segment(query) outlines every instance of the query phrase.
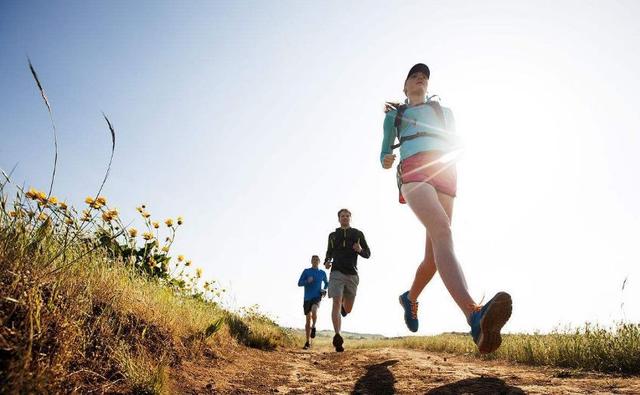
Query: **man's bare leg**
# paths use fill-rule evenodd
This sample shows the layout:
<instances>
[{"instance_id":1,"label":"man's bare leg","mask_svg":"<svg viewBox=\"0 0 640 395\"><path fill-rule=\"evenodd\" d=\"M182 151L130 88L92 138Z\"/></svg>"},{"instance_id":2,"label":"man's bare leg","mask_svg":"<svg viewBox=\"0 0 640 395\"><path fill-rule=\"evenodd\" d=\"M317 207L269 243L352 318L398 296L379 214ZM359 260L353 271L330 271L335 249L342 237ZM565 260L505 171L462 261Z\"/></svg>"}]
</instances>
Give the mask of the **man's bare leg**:
<instances>
[{"instance_id":1,"label":"man's bare leg","mask_svg":"<svg viewBox=\"0 0 640 395\"><path fill-rule=\"evenodd\" d=\"M342 304L343 299L341 295L333 297L332 316L332 321L335 333L340 335L341 329L341 316L340 312Z\"/></svg>"},{"instance_id":2,"label":"man's bare leg","mask_svg":"<svg viewBox=\"0 0 640 395\"><path fill-rule=\"evenodd\" d=\"M343 300L342 304L346 313L350 313L352 311L355 300L355 296L353 297L352 297L347 294L348 295L343 296Z\"/></svg>"},{"instance_id":3,"label":"man's bare leg","mask_svg":"<svg viewBox=\"0 0 640 395\"><path fill-rule=\"evenodd\" d=\"M308 313L306 316L306 322L305 326L306 340L307 344L310 340L310 338L311 324L310 326L311 318L311 313Z\"/></svg>"},{"instance_id":4,"label":"man's bare leg","mask_svg":"<svg viewBox=\"0 0 640 395\"><path fill-rule=\"evenodd\" d=\"M313 305L312 306L311 313L312 325L310 326L314 327L316 326L317 318L317 314L318 306L319 305L315 304Z\"/></svg>"}]
</instances>

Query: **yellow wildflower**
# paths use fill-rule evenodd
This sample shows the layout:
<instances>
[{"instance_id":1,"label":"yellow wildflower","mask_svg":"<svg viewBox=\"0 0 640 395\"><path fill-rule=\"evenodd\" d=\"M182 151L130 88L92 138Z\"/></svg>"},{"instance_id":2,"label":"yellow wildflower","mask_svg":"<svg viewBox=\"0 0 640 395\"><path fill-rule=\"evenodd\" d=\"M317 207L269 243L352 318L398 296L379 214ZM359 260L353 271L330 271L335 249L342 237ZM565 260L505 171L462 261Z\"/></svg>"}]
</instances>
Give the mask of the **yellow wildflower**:
<instances>
[{"instance_id":1,"label":"yellow wildflower","mask_svg":"<svg viewBox=\"0 0 640 395\"><path fill-rule=\"evenodd\" d=\"M35 190L35 199L37 199L39 204L42 205L46 205L47 203L47 196L44 192Z\"/></svg>"},{"instance_id":2,"label":"yellow wildflower","mask_svg":"<svg viewBox=\"0 0 640 395\"><path fill-rule=\"evenodd\" d=\"M153 234L150 232L144 232L143 234L143 238L146 240L151 240L153 238Z\"/></svg>"},{"instance_id":3,"label":"yellow wildflower","mask_svg":"<svg viewBox=\"0 0 640 395\"><path fill-rule=\"evenodd\" d=\"M180 262L184 261L184 255L178 255L177 260L178 258L179 263Z\"/></svg>"},{"instance_id":4,"label":"yellow wildflower","mask_svg":"<svg viewBox=\"0 0 640 395\"><path fill-rule=\"evenodd\" d=\"M196 275L199 279L202 275L202 270L201 268L197 268L196 271Z\"/></svg>"},{"instance_id":5,"label":"yellow wildflower","mask_svg":"<svg viewBox=\"0 0 640 395\"><path fill-rule=\"evenodd\" d=\"M162 251L166 253L170 252L169 251L169 246L163 246Z\"/></svg>"},{"instance_id":6,"label":"yellow wildflower","mask_svg":"<svg viewBox=\"0 0 640 395\"><path fill-rule=\"evenodd\" d=\"M118 217L118 210L116 209L111 209L113 210L108 210L103 213L102 215L102 219L107 222L109 222Z\"/></svg>"},{"instance_id":7,"label":"yellow wildflower","mask_svg":"<svg viewBox=\"0 0 640 395\"><path fill-rule=\"evenodd\" d=\"M128 231L130 236L132 237L136 237L138 232L136 228L130 228Z\"/></svg>"},{"instance_id":8,"label":"yellow wildflower","mask_svg":"<svg viewBox=\"0 0 640 395\"><path fill-rule=\"evenodd\" d=\"M192 261L191 260L187 260L185 263L185 267L186 265L187 267L191 265Z\"/></svg>"},{"instance_id":9,"label":"yellow wildflower","mask_svg":"<svg viewBox=\"0 0 640 395\"><path fill-rule=\"evenodd\" d=\"M165 224L169 227L172 227L173 225L173 219L169 218L165 220Z\"/></svg>"},{"instance_id":10,"label":"yellow wildflower","mask_svg":"<svg viewBox=\"0 0 640 395\"><path fill-rule=\"evenodd\" d=\"M8 213L10 217L14 218L18 216L17 212L15 211L11 211Z\"/></svg>"},{"instance_id":11,"label":"yellow wildflower","mask_svg":"<svg viewBox=\"0 0 640 395\"><path fill-rule=\"evenodd\" d=\"M148 212L144 211L142 214L145 218L148 218L152 215Z\"/></svg>"},{"instance_id":12,"label":"yellow wildflower","mask_svg":"<svg viewBox=\"0 0 640 395\"><path fill-rule=\"evenodd\" d=\"M101 196L100 196L94 201L97 203L101 205L106 205L106 201L107 202L105 197Z\"/></svg>"},{"instance_id":13,"label":"yellow wildflower","mask_svg":"<svg viewBox=\"0 0 640 395\"><path fill-rule=\"evenodd\" d=\"M178 225L182 225L183 223L183 219L180 215L178 218L177 216L177 223Z\"/></svg>"},{"instance_id":14,"label":"yellow wildflower","mask_svg":"<svg viewBox=\"0 0 640 395\"><path fill-rule=\"evenodd\" d=\"M94 198L90 196L87 196L85 199L85 203L89 205L93 205L95 202Z\"/></svg>"},{"instance_id":15,"label":"yellow wildflower","mask_svg":"<svg viewBox=\"0 0 640 395\"><path fill-rule=\"evenodd\" d=\"M154 258L152 257L150 257L148 261L149 266L154 267L156 264L156 262Z\"/></svg>"},{"instance_id":16,"label":"yellow wildflower","mask_svg":"<svg viewBox=\"0 0 640 395\"><path fill-rule=\"evenodd\" d=\"M158 229L159 227L159 222L155 221L153 221L152 224L155 229Z\"/></svg>"},{"instance_id":17,"label":"yellow wildflower","mask_svg":"<svg viewBox=\"0 0 640 395\"><path fill-rule=\"evenodd\" d=\"M72 225L74 223L73 219L69 218L67 218L66 217L65 222L68 225Z\"/></svg>"},{"instance_id":18,"label":"yellow wildflower","mask_svg":"<svg viewBox=\"0 0 640 395\"><path fill-rule=\"evenodd\" d=\"M26 193L25 195L27 198L34 199L35 201L37 194L38 191L32 187L31 186L27 192Z\"/></svg>"},{"instance_id":19,"label":"yellow wildflower","mask_svg":"<svg viewBox=\"0 0 640 395\"><path fill-rule=\"evenodd\" d=\"M67 210L68 207L66 203L64 202L60 202L59 205L60 208L64 210Z\"/></svg>"},{"instance_id":20,"label":"yellow wildflower","mask_svg":"<svg viewBox=\"0 0 640 395\"><path fill-rule=\"evenodd\" d=\"M144 212L143 211L142 207L136 207L136 210L140 213Z\"/></svg>"},{"instance_id":21,"label":"yellow wildflower","mask_svg":"<svg viewBox=\"0 0 640 395\"><path fill-rule=\"evenodd\" d=\"M39 214L38 219L44 221L48 219L48 216L44 213L40 213L40 216Z\"/></svg>"},{"instance_id":22,"label":"yellow wildflower","mask_svg":"<svg viewBox=\"0 0 640 395\"><path fill-rule=\"evenodd\" d=\"M58 203L58 199L54 196L52 196L48 198L48 202L55 205L56 204Z\"/></svg>"}]
</instances>

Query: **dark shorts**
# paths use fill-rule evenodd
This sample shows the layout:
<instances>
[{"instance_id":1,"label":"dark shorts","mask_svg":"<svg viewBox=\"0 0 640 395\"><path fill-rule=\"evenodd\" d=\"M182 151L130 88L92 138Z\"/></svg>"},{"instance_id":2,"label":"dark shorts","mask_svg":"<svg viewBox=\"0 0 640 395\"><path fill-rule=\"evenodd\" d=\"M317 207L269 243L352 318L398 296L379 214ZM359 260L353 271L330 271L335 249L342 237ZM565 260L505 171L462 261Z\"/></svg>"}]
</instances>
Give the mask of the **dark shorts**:
<instances>
[{"instance_id":1,"label":"dark shorts","mask_svg":"<svg viewBox=\"0 0 640 395\"><path fill-rule=\"evenodd\" d=\"M444 163L439 161L445 153L438 151L429 151L415 154L401 161L397 169L397 180L399 191L399 202L404 205L406 202L400 189L403 184L415 182L422 182L431 184L438 192L455 197L457 192L457 174L455 162L450 161Z\"/></svg>"},{"instance_id":2,"label":"dark shorts","mask_svg":"<svg viewBox=\"0 0 640 395\"><path fill-rule=\"evenodd\" d=\"M306 300L303 302L304 316L308 315L311 311L311 309L314 304L319 306L320 305L321 297L317 297L317 298Z\"/></svg>"}]
</instances>

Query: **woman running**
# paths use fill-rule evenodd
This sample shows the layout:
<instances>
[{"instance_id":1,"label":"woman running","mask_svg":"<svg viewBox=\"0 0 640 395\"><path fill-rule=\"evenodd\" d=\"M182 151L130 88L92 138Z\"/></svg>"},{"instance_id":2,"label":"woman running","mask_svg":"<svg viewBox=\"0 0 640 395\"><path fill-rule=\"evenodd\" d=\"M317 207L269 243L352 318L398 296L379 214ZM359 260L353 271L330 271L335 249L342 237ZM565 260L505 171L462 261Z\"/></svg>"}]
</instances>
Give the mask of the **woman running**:
<instances>
[{"instance_id":1,"label":"woman running","mask_svg":"<svg viewBox=\"0 0 640 395\"><path fill-rule=\"evenodd\" d=\"M380 158L383 169L390 169L396 157L392 150L400 146L400 162L397 168L397 178L401 204L406 202L427 230L425 255L417 270L410 290L400 295L400 303L404 310L405 323L411 332L418 331L418 297L426 285L438 270L447 289L471 326L471 335L480 352L487 353L495 351L502 343L500 331L511 315L512 303L510 295L505 292L499 292L483 306L477 305L469 294L464 275L455 255L450 224L457 185L455 162L449 159L455 148L455 123L452 111L426 95L431 70L424 64L418 63L411 68L404 84L405 104L387 103L383 128L384 132ZM393 144L397 136L399 143Z\"/></svg>"}]
</instances>

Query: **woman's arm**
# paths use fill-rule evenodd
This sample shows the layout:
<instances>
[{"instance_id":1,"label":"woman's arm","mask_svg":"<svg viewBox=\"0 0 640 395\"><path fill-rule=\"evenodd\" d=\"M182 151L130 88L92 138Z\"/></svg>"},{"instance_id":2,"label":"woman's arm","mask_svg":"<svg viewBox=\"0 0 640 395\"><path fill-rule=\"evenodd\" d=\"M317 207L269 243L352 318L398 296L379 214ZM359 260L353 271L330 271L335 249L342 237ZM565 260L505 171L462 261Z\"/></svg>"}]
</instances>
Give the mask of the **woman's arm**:
<instances>
[{"instance_id":1,"label":"woman's arm","mask_svg":"<svg viewBox=\"0 0 640 395\"><path fill-rule=\"evenodd\" d=\"M386 113L385 118L383 124L383 139L381 148L380 159L380 163L384 168L384 160L385 156L393 153L391 147L395 139L396 133L394 123L395 122L396 110L391 110Z\"/></svg>"}]
</instances>

